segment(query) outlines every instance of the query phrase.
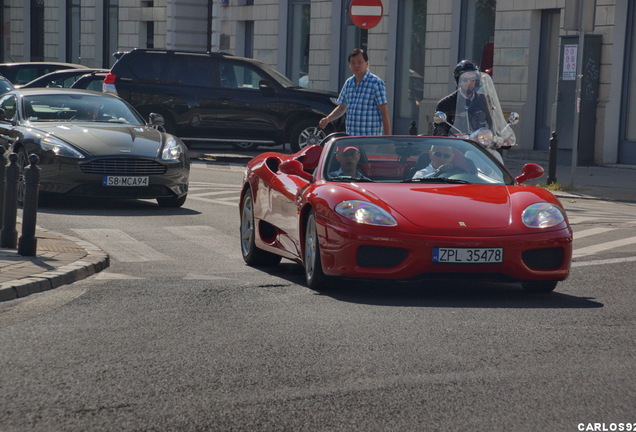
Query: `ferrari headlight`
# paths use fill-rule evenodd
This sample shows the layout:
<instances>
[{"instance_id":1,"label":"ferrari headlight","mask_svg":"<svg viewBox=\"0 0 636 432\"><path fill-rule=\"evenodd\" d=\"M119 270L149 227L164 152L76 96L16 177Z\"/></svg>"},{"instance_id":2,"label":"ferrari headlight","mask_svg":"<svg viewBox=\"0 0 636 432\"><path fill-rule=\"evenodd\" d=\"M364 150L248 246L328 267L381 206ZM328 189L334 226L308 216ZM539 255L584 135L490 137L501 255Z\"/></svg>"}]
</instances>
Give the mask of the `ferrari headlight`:
<instances>
[{"instance_id":1,"label":"ferrari headlight","mask_svg":"<svg viewBox=\"0 0 636 432\"><path fill-rule=\"evenodd\" d=\"M355 222L363 224L382 226L397 226L397 221L388 212L376 205L366 201L354 200L340 202L335 208L335 211L339 214Z\"/></svg>"},{"instance_id":2,"label":"ferrari headlight","mask_svg":"<svg viewBox=\"0 0 636 432\"><path fill-rule=\"evenodd\" d=\"M40 140L40 144L44 151L51 151L57 156L73 158L81 159L85 157L83 154L70 145L60 140L50 136L46 136Z\"/></svg>"},{"instance_id":3,"label":"ferrari headlight","mask_svg":"<svg viewBox=\"0 0 636 432\"><path fill-rule=\"evenodd\" d=\"M174 137L170 136L167 140L161 155L161 159L171 161L177 160L180 158L184 151L181 145Z\"/></svg>"},{"instance_id":4,"label":"ferrari headlight","mask_svg":"<svg viewBox=\"0 0 636 432\"><path fill-rule=\"evenodd\" d=\"M560 207L550 203L545 202L543 203L536 203L529 206L522 212L522 221L527 227L534 228L548 228L564 222L565 217Z\"/></svg>"}]
</instances>

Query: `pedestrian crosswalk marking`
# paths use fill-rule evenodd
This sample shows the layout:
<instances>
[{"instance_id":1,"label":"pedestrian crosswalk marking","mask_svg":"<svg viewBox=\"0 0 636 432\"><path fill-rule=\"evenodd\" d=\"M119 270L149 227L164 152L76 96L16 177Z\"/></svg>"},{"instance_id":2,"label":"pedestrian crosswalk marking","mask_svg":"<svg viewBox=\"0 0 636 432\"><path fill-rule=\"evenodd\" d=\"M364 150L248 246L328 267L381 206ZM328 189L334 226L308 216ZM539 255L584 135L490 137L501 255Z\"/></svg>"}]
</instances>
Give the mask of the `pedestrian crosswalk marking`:
<instances>
[{"instance_id":1,"label":"pedestrian crosswalk marking","mask_svg":"<svg viewBox=\"0 0 636 432\"><path fill-rule=\"evenodd\" d=\"M573 250L573 258L589 255L611 249L613 249L632 244L636 244L636 237L629 237L631 238L626 238L597 244L590 246L577 249Z\"/></svg>"},{"instance_id":2,"label":"pedestrian crosswalk marking","mask_svg":"<svg viewBox=\"0 0 636 432\"><path fill-rule=\"evenodd\" d=\"M238 228L237 235L233 236L227 234L209 226L201 225L203 226L177 226L165 227L166 230L177 236L185 239L189 241L232 259L242 260L242 256L239 250L238 241ZM237 245L233 248L227 248L227 244Z\"/></svg>"},{"instance_id":3,"label":"pedestrian crosswalk marking","mask_svg":"<svg viewBox=\"0 0 636 432\"><path fill-rule=\"evenodd\" d=\"M616 228L612 228L596 227L598 228L593 228L585 230L577 231L574 234L574 238L575 240L583 238L594 235L601 234L607 232L612 231Z\"/></svg>"},{"instance_id":4,"label":"pedestrian crosswalk marking","mask_svg":"<svg viewBox=\"0 0 636 432\"><path fill-rule=\"evenodd\" d=\"M153 261L172 260L172 258L157 251L140 241L135 239L123 231L118 229L73 229L78 235L84 238L91 239L91 242L108 252L114 258L123 262L142 262Z\"/></svg>"}]
</instances>

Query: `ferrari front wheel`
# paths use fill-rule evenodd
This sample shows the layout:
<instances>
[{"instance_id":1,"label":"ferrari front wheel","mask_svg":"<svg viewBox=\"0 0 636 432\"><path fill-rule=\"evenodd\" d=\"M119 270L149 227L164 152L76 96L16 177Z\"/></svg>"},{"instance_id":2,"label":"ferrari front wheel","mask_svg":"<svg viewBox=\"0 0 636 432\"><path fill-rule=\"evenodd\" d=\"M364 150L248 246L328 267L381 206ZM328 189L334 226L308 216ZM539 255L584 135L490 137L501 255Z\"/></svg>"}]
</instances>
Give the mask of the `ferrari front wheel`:
<instances>
[{"instance_id":1,"label":"ferrari front wheel","mask_svg":"<svg viewBox=\"0 0 636 432\"><path fill-rule=\"evenodd\" d=\"M306 223L304 249L304 266L306 283L309 288L316 290L328 288L329 277L325 275L322 268L322 264L320 256L320 249L316 225L316 220L314 212L310 211Z\"/></svg>"},{"instance_id":2,"label":"ferrari front wheel","mask_svg":"<svg viewBox=\"0 0 636 432\"><path fill-rule=\"evenodd\" d=\"M559 281L525 281L521 283L522 287L525 291L533 293L545 293L552 292L556 287Z\"/></svg>"},{"instance_id":3,"label":"ferrari front wheel","mask_svg":"<svg viewBox=\"0 0 636 432\"><path fill-rule=\"evenodd\" d=\"M256 230L254 220L254 209L251 191L248 189L244 194L242 202L243 202L240 214L240 230L241 250L242 256L246 264L252 266L271 266L276 265L280 262L281 257L258 248L255 243Z\"/></svg>"}]
</instances>

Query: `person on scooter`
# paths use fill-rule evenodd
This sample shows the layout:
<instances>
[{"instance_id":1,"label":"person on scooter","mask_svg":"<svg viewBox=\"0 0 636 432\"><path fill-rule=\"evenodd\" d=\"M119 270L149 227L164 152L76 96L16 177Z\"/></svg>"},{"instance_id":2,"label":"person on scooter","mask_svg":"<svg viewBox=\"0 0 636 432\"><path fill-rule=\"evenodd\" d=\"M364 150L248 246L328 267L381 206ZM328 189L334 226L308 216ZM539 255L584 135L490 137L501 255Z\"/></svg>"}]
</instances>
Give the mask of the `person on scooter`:
<instances>
[{"instance_id":1,"label":"person on scooter","mask_svg":"<svg viewBox=\"0 0 636 432\"><path fill-rule=\"evenodd\" d=\"M465 132L478 130L479 128L490 125L491 121L487 102L484 95L478 92L480 85L480 72L479 67L475 62L468 60L463 60L457 64L454 70L454 77L457 84L457 89L453 92L439 101L436 107L436 111L440 111L446 113L448 124L435 124L433 134L440 136L452 135L451 126L457 121L456 117L461 116L464 123L459 129Z\"/></svg>"}]
</instances>

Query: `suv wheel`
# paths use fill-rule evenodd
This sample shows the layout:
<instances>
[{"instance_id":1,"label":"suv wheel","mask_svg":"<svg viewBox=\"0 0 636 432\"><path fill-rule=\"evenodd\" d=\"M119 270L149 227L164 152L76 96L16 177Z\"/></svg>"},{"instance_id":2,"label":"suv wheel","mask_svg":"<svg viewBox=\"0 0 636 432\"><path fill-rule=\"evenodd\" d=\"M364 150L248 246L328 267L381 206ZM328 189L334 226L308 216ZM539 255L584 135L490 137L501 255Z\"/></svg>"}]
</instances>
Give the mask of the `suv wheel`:
<instances>
[{"instance_id":1,"label":"suv wheel","mask_svg":"<svg viewBox=\"0 0 636 432\"><path fill-rule=\"evenodd\" d=\"M326 131L319 128L317 120L310 119L306 119L298 122L291 131L290 136L290 143L292 152L297 152L310 145L319 144L326 136Z\"/></svg>"}]
</instances>

